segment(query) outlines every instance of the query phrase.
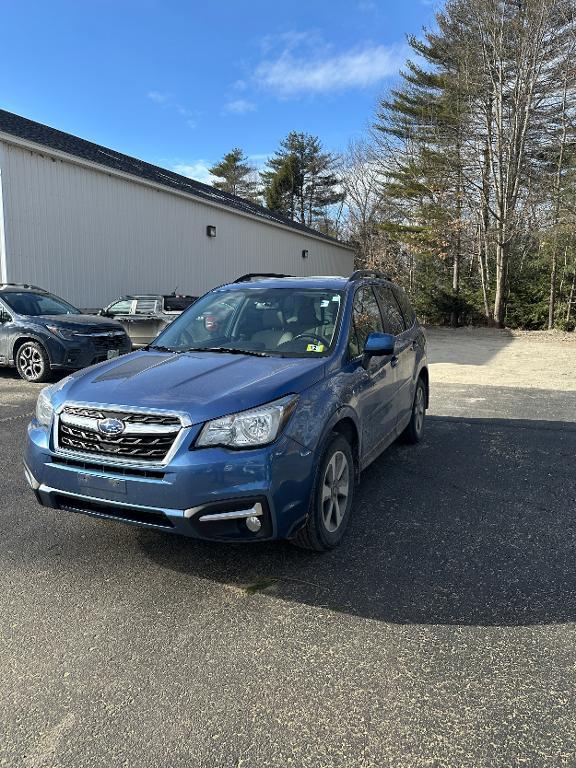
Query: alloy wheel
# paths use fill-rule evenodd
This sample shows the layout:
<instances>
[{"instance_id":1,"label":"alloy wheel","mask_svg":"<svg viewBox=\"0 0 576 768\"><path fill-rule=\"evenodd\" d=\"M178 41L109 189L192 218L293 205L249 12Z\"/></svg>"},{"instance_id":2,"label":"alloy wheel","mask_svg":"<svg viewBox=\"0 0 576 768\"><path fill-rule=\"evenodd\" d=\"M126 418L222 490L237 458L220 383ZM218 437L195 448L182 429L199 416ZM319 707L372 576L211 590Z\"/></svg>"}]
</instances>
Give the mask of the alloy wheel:
<instances>
[{"instance_id":1,"label":"alloy wheel","mask_svg":"<svg viewBox=\"0 0 576 768\"><path fill-rule=\"evenodd\" d=\"M27 380L33 381L42 376L44 369L44 360L39 350L34 345L26 344L21 347L18 353L18 369Z\"/></svg>"},{"instance_id":2,"label":"alloy wheel","mask_svg":"<svg viewBox=\"0 0 576 768\"><path fill-rule=\"evenodd\" d=\"M327 531L333 533L339 528L346 511L349 493L350 475L350 469L347 457L342 451L336 451L332 456L326 467L323 481L321 498L323 523Z\"/></svg>"},{"instance_id":3,"label":"alloy wheel","mask_svg":"<svg viewBox=\"0 0 576 768\"><path fill-rule=\"evenodd\" d=\"M424 390L422 386L418 386L414 406L414 414L415 420L414 424L416 433L420 435L423 428L425 412L425 403Z\"/></svg>"}]
</instances>

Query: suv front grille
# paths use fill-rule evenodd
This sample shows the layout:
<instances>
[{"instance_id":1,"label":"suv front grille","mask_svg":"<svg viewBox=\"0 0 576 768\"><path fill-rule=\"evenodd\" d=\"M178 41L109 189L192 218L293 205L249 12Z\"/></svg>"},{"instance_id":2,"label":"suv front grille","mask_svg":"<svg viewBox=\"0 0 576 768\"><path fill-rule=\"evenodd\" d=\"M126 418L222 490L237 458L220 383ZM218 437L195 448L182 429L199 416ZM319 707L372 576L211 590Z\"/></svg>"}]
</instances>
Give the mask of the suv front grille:
<instances>
[{"instance_id":1,"label":"suv front grille","mask_svg":"<svg viewBox=\"0 0 576 768\"><path fill-rule=\"evenodd\" d=\"M75 335L78 337L88 339L92 342L95 348L98 353L104 353L112 349L117 349L123 346L126 339L126 334L122 331L111 331L113 332L81 333Z\"/></svg>"},{"instance_id":2,"label":"suv front grille","mask_svg":"<svg viewBox=\"0 0 576 768\"><path fill-rule=\"evenodd\" d=\"M179 417L160 414L144 414L132 412L122 412L96 409L88 407L66 406L60 415L58 426L58 447L63 450L95 456L159 463L164 460L172 447L182 427ZM119 436L109 436L99 431L100 420L111 418L123 422L124 430Z\"/></svg>"},{"instance_id":3,"label":"suv front grille","mask_svg":"<svg viewBox=\"0 0 576 768\"><path fill-rule=\"evenodd\" d=\"M162 425L173 425L179 427L181 423L179 417L170 415L130 412L122 412L112 411L80 406L65 406L64 413L72 415L86 417L96 419L102 419L110 417L119 419L126 423L132 423Z\"/></svg>"}]
</instances>

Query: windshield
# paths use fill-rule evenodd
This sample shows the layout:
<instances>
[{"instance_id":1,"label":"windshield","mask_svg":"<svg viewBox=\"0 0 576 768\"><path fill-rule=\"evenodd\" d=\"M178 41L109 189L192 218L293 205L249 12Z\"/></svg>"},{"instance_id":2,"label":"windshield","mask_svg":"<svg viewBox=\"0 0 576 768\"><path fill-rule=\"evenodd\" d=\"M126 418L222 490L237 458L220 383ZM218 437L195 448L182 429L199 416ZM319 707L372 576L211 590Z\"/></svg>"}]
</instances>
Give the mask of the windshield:
<instances>
[{"instance_id":1,"label":"windshield","mask_svg":"<svg viewBox=\"0 0 576 768\"><path fill-rule=\"evenodd\" d=\"M239 288L213 292L200 299L187 311L172 323L157 339L152 346L179 352L200 349L216 348L220 351L231 350L241 352L288 356L317 356L328 351L334 340L342 297L341 292L326 290L282 288L254 289Z\"/></svg>"},{"instance_id":2,"label":"windshield","mask_svg":"<svg viewBox=\"0 0 576 768\"><path fill-rule=\"evenodd\" d=\"M49 294L42 294L23 292L9 291L2 293L2 300L17 314L33 316L52 315L81 314L78 309L63 300Z\"/></svg>"}]
</instances>

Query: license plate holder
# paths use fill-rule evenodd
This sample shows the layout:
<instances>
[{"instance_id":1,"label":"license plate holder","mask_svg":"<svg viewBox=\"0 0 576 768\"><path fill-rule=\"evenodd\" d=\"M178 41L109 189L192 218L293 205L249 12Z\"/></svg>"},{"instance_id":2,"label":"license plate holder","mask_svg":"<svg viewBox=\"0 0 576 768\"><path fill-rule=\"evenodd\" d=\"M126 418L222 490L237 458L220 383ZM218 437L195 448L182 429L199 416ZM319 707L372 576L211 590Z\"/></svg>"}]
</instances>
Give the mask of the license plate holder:
<instances>
[{"instance_id":1,"label":"license plate holder","mask_svg":"<svg viewBox=\"0 0 576 768\"><path fill-rule=\"evenodd\" d=\"M117 349L112 349L107 351L107 359L110 360L118 357L119 355L119 350Z\"/></svg>"},{"instance_id":2,"label":"license plate holder","mask_svg":"<svg viewBox=\"0 0 576 768\"><path fill-rule=\"evenodd\" d=\"M119 494L126 494L126 481L119 478L110 477L88 473L78 473L78 483L81 490L88 490Z\"/></svg>"}]
</instances>

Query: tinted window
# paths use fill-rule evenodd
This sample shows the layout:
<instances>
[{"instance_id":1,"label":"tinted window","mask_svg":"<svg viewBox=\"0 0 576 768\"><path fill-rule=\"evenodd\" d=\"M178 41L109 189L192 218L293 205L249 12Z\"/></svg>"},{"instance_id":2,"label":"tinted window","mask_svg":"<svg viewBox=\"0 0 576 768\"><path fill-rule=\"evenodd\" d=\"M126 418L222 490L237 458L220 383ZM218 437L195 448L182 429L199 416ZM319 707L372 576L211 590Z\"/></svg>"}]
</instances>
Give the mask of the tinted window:
<instances>
[{"instance_id":1,"label":"tinted window","mask_svg":"<svg viewBox=\"0 0 576 768\"><path fill-rule=\"evenodd\" d=\"M385 331L394 335L398 335L404 332L405 328L403 317L398 304L391 289L385 285L376 286L376 290L380 303Z\"/></svg>"},{"instance_id":2,"label":"tinted window","mask_svg":"<svg viewBox=\"0 0 576 768\"><path fill-rule=\"evenodd\" d=\"M375 296L371 287L367 286L361 288L356 292L354 300L352 322L350 331L349 346L349 354L352 359L362 354L368 335L373 332L383 332L382 320Z\"/></svg>"},{"instance_id":3,"label":"tinted window","mask_svg":"<svg viewBox=\"0 0 576 768\"><path fill-rule=\"evenodd\" d=\"M407 296L403 290L394 286L393 291L395 296L400 306L407 328L412 327L417 319L414 311Z\"/></svg>"},{"instance_id":4,"label":"tinted window","mask_svg":"<svg viewBox=\"0 0 576 768\"><path fill-rule=\"evenodd\" d=\"M80 314L80 311L68 303L49 294L41 294L13 291L9 291L2 294L2 298L13 311L18 314L34 316L51 315Z\"/></svg>"},{"instance_id":5,"label":"tinted window","mask_svg":"<svg viewBox=\"0 0 576 768\"><path fill-rule=\"evenodd\" d=\"M189 306L196 301L198 297L188 296L164 296L164 310L167 312L182 312Z\"/></svg>"},{"instance_id":6,"label":"tinted window","mask_svg":"<svg viewBox=\"0 0 576 768\"><path fill-rule=\"evenodd\" d=\"M107 311L112 314L129 314L131 310L132 304L132 299L127 299L125 300L121 300L110 306Z\"/></svg>"}]
</instances>

